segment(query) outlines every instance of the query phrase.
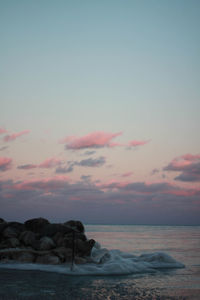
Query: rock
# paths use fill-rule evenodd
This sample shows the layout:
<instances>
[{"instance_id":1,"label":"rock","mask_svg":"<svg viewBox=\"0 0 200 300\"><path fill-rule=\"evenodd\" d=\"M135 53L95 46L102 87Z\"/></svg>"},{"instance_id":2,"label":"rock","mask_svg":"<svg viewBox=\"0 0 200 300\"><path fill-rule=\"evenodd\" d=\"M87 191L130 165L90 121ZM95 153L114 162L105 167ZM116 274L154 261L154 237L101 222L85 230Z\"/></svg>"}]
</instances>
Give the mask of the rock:
<instances>
[{"instance_id":1,"label":"rock","mask_svg":"<svg viewBox=\"0 0 200 300\"><path fill-rule=\"evenodd\" d=\"M57 248L53 250L52 249L52 253L59 257L59 258L61 262L66 262L64 261L70 262L72 259L72 249L63 247L58 247L60 248Z\"/></svg>"},{"instance_id":2,"label":"rock","mask_svg":"<svg viewBox=\"0 0 200 300\"><path fill-rule=\"evenodd\" d=\"M90 256L93 245L94 247L95 242L94 240L84 241L83 241L79 239L78 238L75 242L75 251L81 255L82 256Z\"/></svg>"},{"instance_id":3,"label":"rock","mask_svg":"<svg viewBox=\"0 0 200 300\"><path fill-rule=\"evenodd\" d=\"M92 249L95 244L95 240L91 239L85 242L85 249L83 253L83 256L90 256L91 254Z\"/></svg>"},{"instance_id":4,"label":"rock","mask_svg":"<svg viewBox=\"0 0 200 300\"><path fill-rule=\"evenodd\" d=\"M64 247L65 246L64 239L65 238L61 237L57 240L56 245L58 247Z\"/></svg>"},{"instance_id":5,"label":"rock","mask_svg":"<svg viewBox=\"0 0 200 300\"><path fill-rule=\"evenodd\" d=\"M62 224L55 224L57 223L50 224L49 221L43 218L28 219L24 224L17 222L6 222L2 219L0 219L0 260L16 260L22 262L34 262L46 264L57 264L67 262L71 262L72 260L73 242L75 247L75 264L84 263L89 261L92 248L95 244L95 240L88 240L84 232L84 225L79 221L69 221Z\"/></svg>"},{"instance_id":6,"label":"rock","mask_svg":"<svg viewBox=\"0 0 200 300\"><path fill-rule=\"evenodd\" d=\"M82 241L86 241L87 239L86 235L83 233L78 232L74 232L74 234L73 236L73 232L71 232L66 234L63 236L69 239L73 239L73 237L76 239L81 239Z\"/></svg>"},{"instance_id":7,"label":"rock","mask_svg":"<svg viewBox=\"0 0 200 300\"><path fill-rule=\"evenodd\" d=\"M53 264L53 265L61 263L60 262L60 260L58 256L53 255L49 254L48 256L48 254L46 255L39 256L37 257L35 262L41 264Z\"/></svg>"},{"instance_id":8,"label":"rock","mask_svg":"<svg viewBox=\"0 0 200 300\"><path fill-rule=\"evenodd\" d=\"M82 233L76 233L75 236L76 239L79 239L83 241L86 241L87 239L86 235Z\"/></svg>"},{"instance_id":9,"label":"rock","mask_svg":"<svg viewBox=\"0 0 200 300\"><path fill-rule=\"evenodd\" d=\"M19 222L8 222L8 226L13 228L19 233L20 233L25 230L25 225Z\"/></svg>"},{"instance_id":10,"label":"rock","mask_svg":"<svg viewBox=\"0 0 200 300\"><path fill-rule=\"evenodd\" d=\"M47 236L51 237L55 235L55 234L59 232L64 234L69 233L73 232L72 231L71 227L63 225L64 224L59 224L53 223L55 224L49 224L43 227L43 231L42 229L41 233L43 236Z\"/></svg>"},{"instance_id":11,"label":"rock","mask_svg":"<svg viewBox=\"0 0 200 300\"><path fill-rule=\"evenodd\" d=\"M8 223L7 222L3 222L1 223L0 224L0 235L8 225Z\"/></svg>"},{"instance_id":12,"label":"rock","mask_svg":"<svg viewBox=\"0 0 200 300\"><path fill-rule=\"evenodd\" d=\"M76 256L74 261L76 265L77 264L83 264L87 263L87 260L84 258Z\"/></svg>"},{"instance_id":13,"label":"rock","mask_svg":"<svg viewBox=\"0 0 200 300\"><path fill-rule=\"evenodd\" d=\"M71 228L76 230L81 233L84 233L85 230L83 225L82 222L73 220L71 220L66 222L63 224L71 227Z\"/></svg>"},{"instance_id":14,"label":"rock","mask_svg":"<svg viewBox=\"0 0 200 300\"><path fill-rule=\"evenodd\" d=\"M73 244L73 242L72 238L64 237L63 239L59 241L60 243L59 247L60 246L64 246L66 248L72 248Z\"/></svg>"},{"instance_id":15,"label":"rock","mask_svg":"<svg viewBox=\"0 0 200 300\"><path fill-rule=\"evenodd\" d=\"M14 238L10 238L3 240L0 244L0 249L13 248L19 247L20 245L20 243L18 239L13 237Z\"/></svg>"},{"instance_id":16,"label":"rock","mask_svg":"<svg viewBox=\"0 0 200 300\"><path fill-rule=\"evenodd\" d=\"M8 262L11 258L10 254L8 253L1 253L0 251L0 261L3 262Z\"/></svg>"},{"instance_id":17,"label":"rock","mask_svg":"<svg viewBox=\"0 0 200 300\"><path fill-rule=\"evenodd\" d=\"M35 218L33 219L27 220L24 224L27 229L36 233L40 233L45 226L49 224L50 224L48 220L43 218Z\"/></svg>"},{"instance_id":18,"label":"rock","mask_svg":"<svg viewBox=\"0 0 200 300\"><path fill-rule=\"evenodd\" d=\"M34 248L36 241L36 234L34 232L30 231L24 231L20 234L19 238L22 243L26 246L30 246Z\"/></svg>"},{"instance_id":19,"label":"rock","mask_svg":"<svg viewBox=\"0 0 200 300\"><path fill-rule=\"evenodd\" d=\"M62 239L63 239L63 233L59 232L55 233L57 234L54 234L53 238L52 238L55 243L57 244L58 241Z\"/></svg>"},{"instance_id":20,"label":"rock","mask_svg":"<svg viewBox=\"0 0 200 300\"><path fill-rule=\"evenodd\" d=\"M3 232L3 236L4 238L8 238L17 237L19 233L15 228L9 226L5 228Z\"/></svg>"},{"instance_id":21,"label":"rock","mask_svg":"<svg viewBox=\"0 0 200 300\"><path fill-rule=\"evenodd\" d=\"M50 238L46 236L44 237L42 237L39 242L40 242L39 246L39 250L49 250L56 247L56 246L53 240Z\"/></svg>"},{"instance_id":22,"label":"rock","mask_svg":"<svg viewBox=\"0 0 200 300\"><path fill-rule=\"evenodd\" d=\"M14 238L10 238L7 240L8 246L9 244L8 248L15 248L20 246L20 243L18 239L13 237Z\"/></svg>"},{"instance_id":23,"label":"rock","mask_svg":"<svg viewBox=\"0 0 200 300\"><path fill-rule=\"evenodd\" d=\"M25 253L20 253L17 257L17 261L23 262L26 263L30 263L34 262L35 258L35 257L32 253L28 253L24 252Z\"/></svg>"},{"instance_id":24,"label":"rock","mask_svg":"<svg viewBox=\"0 0 200 300\"><path fill-rule=\"evenodd\" d=\"M5 220L2 218L0 218L0 223L5 223Z\"/></svg>"}]
</instances>

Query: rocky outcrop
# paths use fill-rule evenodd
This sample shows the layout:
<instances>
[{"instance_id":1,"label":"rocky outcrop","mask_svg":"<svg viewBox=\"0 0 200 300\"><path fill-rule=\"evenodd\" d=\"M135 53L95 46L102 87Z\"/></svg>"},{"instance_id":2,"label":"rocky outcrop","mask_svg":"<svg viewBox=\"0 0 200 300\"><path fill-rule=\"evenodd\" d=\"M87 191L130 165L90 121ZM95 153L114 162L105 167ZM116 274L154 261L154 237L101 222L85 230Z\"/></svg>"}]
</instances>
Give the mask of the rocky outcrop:
<instances>
[{"instance_id":1,"label":"rocky outcrop","mask_svg":"<svg viewBox=\"0 0 200 300\"><path fill-rule=\"evenodd\" d=\"M4 219L0 218L0 262L15 261L27 263L52 264L60 264L74 261L77 264L82 264L87 262L91 262L91 251L95 243L93 239L88 240L84 233L85 231L83 224L79 221L72 220L62 223L51 223L47 220L43 218L37 218L29 220L23 223L15 222L6 222Z\"/></svg>"}]
</instances>

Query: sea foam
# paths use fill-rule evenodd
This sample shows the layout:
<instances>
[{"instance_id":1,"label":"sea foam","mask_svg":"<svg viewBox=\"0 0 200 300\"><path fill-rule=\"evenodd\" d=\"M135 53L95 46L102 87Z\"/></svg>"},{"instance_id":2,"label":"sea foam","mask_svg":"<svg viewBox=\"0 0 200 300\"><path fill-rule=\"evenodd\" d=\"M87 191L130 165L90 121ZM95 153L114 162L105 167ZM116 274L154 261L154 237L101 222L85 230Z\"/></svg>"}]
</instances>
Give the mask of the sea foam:
<instances>
[{"instance_id":1,"label":"sea foam","mask_svg":"<svg viewBox=\"0 0 200 300\"><path fill-rule=\"evenodd\" d=\"M184 264L177 261L166 253L160 252L148 253L137 256L130 253L123 252L119 250L107 250L106 248L102 248L97 242L92 250L91 257L91 262L86 264L78 265L74 265L71 271L71 264L54 265L50 265L27 263L10 262L8 263L0 263L0 268L12 269L29 270L36 270L50 272L54 272L69 275L124 275L144 273L154 273L162 269L180 268L184 268Z\"/></svg>"}]
</instances>

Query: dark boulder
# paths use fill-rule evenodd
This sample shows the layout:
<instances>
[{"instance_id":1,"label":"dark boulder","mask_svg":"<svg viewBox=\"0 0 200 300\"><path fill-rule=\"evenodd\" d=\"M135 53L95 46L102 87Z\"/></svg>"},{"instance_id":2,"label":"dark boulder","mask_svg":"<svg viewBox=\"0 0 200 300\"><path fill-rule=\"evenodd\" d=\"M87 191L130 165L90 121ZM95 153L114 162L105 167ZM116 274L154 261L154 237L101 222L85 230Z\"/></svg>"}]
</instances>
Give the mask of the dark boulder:
<instances>
[{"instance_id":1,"label":"dark boulder","mask_svg":"<svg viewBox=\"0 0 200 300\"><path fill-rule=\"evenodd\" d=\"M1 242L0 245L0 249L15 248L20 246L20 243L18 239L14 237L13 237L6 239Z\"/></svg>"},{"instance_id":2,"label":"dark boulder","mask_svg":"<svg viewBox=\"0 0 200 300\"><path fill-rule=\"evenodd\" d=\"M25 230L25 225L19 222L8 222L8 226L13 228L19 233Z\"/></svg>"},{"instance_id":3,"label":"dark boulder","mask_svg":"<svg viewBox=\"0 0 200 300\"><path fill-rule=\"evenodd\" d=\"M20 234L19 238L22 243L26 246L30 246L34 248L36 241L36 234L34 232L30 231L26 231L28 230L24 231Z\"/></svg>"},{"instance_id":4,"label":"dark boulder","mask_svg":"<svg viewBox=\"0 0 200 300\"><path fill-rule=\"evenodd\" d=\"M57 233L59 232L63 234L69 233L73 232L72 231L71 227L63 225L64 224L60 224L52 223L54 224L49 224L43 227L43 229L41 231L41 235L44 236L52 237Z\"/></svg>"},{"instance_id":5,"label":"dark boulder","mask_svg":"<svg viewBox=\"0 0 200 300\"><path fill-rule=\"evenodd\" d=\"M41 238L40 241L39 246L39 250L48 250L52 249L56 247L56 245L52 239L49 237L45 236Z\"/></svg>"},{"instance_id":6,"label":"dark boulder","mask_svg":"<svg viewBox=\"0 0 200 300\"><path fill-rule=\"evenodd\" d=\"M15 238L19 235L19 231L13 227L7 226L9 227L7 227L4 229L2 234L4 238L11 238L15 237Z\"/></svg>"},{"instance_id":7,"label":"dark boulder","mask_svg":"<svg viewBox=\"0 0 200 300\"><path fill-rule=\"evenodd\" d=\"M41 232L46 225L50 224L48 220L43 218L35 218L33 219L27 220L24 224L27 229L36 233L41 233Z\"/></svg>"},{"instance_id":8,"label":"dark boulder","mask_svg":"<svg viewBox=\"0 0 200 300\"><path fill-rule=\"evenodd\" d=\"M83 241L79 239L78 238L75 242L75 246L76 252L77 253L81 256L85 257L86 256L90 256L91 252L92 249L95 243L96 242L92 239L87 241Z\"/></svg>"},{"instance_id":9,"label":"dark boulder","mask_svg":"<svg viewBox=\"0 0 200 300\"><path fill-rule=\"evenodd\" d=\"M55 243L57 244L58 241L63 239L63 233L59 232L56 232L58 233L54 234L52 238Z\"/></svg>"},{"instance_id":10,"label":"dark boulder","mask_svg":"<svg viewBox=\"0 0 200 300\"><path fill-rule=\"evenodd\" d=\"M0 224L0 235L8 225L8 223L7 222L3 222L1 223Z\"/></svg>"},{"instance_id":11,"label":"dark boulder","mask_svg":"<svg viewBox=\"0 0 200 300\"><path fill-rule=\"evenodd\" d=\"M53 250L52 249L52 253L57 256L58 256L61 262L71 262L72 258L72 249L70 248L61 247L57 248Z\"/></svg>"},{"instance_id":12,"label":"dark boulder","mask_svg":"<svg viewBox=\"0 0 200 300\"><path fill-rule=\"evenodd\" d=\"M34 254L26 252L22 253L20 253L17 257L17 261L24 263L30 263L34 262L35 258Z\"/></svg>"},{"instance_id":13,"label":"dark boulder","mask_svg":"<svg viewBox=\"0 0 200 300\"><path fill-rule=\"evenodd\" d=\"M59 264L60 262L60 260L58 256L51 254L45 254L47 255L42 255L37 257L35 262L41 264Z\"/></svg>"},{"instance_id":14,"label":"dark boulder","mask_svg":"<svg viewBox=\"0 0 200 300\"><path fill-rule=\"evenodd\" d=\"M66 222L63 224L71 227L71 228L76 230L81 233L84 233L85 230L83 225L82 222L74 220L71 220Z\"/></svg>"}]
</instances>

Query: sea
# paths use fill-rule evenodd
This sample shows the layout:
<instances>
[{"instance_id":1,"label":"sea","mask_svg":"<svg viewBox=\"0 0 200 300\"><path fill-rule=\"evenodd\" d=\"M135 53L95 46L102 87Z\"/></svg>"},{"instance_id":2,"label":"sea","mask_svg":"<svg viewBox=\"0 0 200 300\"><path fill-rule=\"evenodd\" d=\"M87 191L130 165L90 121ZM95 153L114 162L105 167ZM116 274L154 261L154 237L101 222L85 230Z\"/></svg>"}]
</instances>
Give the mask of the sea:
<instances>
[{"instance_id":1,"label":"sea","mask_svg":"<svg viewBox=\"0 0 200 300\"><path fill-rule=\"evenodd\" d=\"M154 226L132 225L85 225L86 232L86 236L91 239L95 239L96 243L91 255L96 262L83 265L74 265L72 271L69 265L59 265L55 266L34 264L4 263L0 263L0 300L9 299L28 299L91 300L122 300L143 299L164 300L175 299L196 300L200 299L200 226Z\"/></svg>"}]
</instances>

